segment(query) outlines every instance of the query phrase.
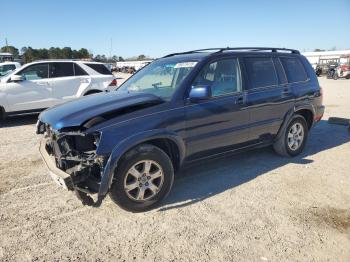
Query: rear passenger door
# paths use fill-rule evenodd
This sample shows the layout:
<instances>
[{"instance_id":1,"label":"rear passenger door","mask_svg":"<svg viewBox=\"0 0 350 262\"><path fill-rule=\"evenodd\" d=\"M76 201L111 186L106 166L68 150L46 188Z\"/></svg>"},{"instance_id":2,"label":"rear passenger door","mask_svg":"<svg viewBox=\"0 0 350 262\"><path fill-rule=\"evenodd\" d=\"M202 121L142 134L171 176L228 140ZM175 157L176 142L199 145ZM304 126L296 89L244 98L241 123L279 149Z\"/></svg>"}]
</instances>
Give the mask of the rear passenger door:
<instances>
[{"instance_id":1,"label":"rear passenger door","mask_svg":"<svg viewBox=\"0 0 350 262\"><path fill-rule=\"evenodd\" d=\"M245 78L247 82L246 88L247 100L250 116L250 126L249 136L250 140L260 140L271 139L278 131L288 110L293 107L294 99L292 91L286 80L282 67L278 59L272 56L263 56L259 57L255 56L245 57L244 56Z\"/></svg>"},{"instance_id":2,"label":"rear passenger door","mask_svg":"<svg viewBox=\"0 0 350 262\"><path fill-rule=\"evenodd\" d=\"M212 98L201 102L191 103L189 102L185 108L186 124L186 135L185 140L187 147L187 156L189 160L193 160L225 151L248 140L248 133L249 113L246 109L246 105L242 91L241 76L239 63L237 58L226 58L224 59L214 60L208 63L199 73L191 86L202 85L210 86L212 90Z\"/></svg>"},{"instance_id":3,"label":"rear passenger door","mask_svg":"<svg viewBox=\"0 0 350 262\"><path fill-rule=\"evenodd\" d=\"M80 81L79 77L76 77L74 73L74 66L72 62L50 62L49 65L49 84L52 89L53 97L56 104L71 100L77 97L76 95L78 91L80 85Z\"/></svg>"}]
</instances>

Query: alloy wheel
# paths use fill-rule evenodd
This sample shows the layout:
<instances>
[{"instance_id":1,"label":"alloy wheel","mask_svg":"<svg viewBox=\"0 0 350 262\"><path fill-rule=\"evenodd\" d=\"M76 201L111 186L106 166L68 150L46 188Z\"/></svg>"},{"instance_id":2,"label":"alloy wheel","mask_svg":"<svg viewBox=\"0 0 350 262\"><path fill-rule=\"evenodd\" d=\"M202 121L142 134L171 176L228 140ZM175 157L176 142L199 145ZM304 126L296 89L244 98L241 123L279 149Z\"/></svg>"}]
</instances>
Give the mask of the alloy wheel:
<instances>
[{"instance_id":1,"label":"alloy wheel","mask_svg":"<svg viewBox=\"0 0 350 262\"><path fill-rule=\"evenodd\" d=\"M128 197L133 200L141 202L146 201L150 199L156 195L160 191L164 181L164 175L162 167L156 162L152 160L142 160L133 165L128 171L125 177L124 182L124 189Z\"/></svg>"}]
</instances>

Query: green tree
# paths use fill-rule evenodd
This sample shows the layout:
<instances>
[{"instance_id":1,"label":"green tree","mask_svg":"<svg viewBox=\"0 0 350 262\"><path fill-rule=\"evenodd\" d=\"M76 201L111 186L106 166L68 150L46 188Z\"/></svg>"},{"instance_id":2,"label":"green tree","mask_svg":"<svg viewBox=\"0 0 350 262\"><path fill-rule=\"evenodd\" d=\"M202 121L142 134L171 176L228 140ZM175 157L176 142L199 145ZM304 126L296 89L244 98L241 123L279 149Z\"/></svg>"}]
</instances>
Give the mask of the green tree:
<instances>
[{"instance_id":1,"label":"green tree","mask_svg":"<svg viewBox=\"0 0 350 262\"><path fill-rule=\"evenodd\" d=\"M146 58L146 56L142 54L143 55L139 55L137 58L137 60L145 60Z\"/></svg>"},{"instance_id":2,"label":"green tree","mask_svg":"<svg viewBox=\"0 0 350 262\"><path fill-rule=\"evenodd\" d=\"M64 47L62 50L62 55L65 59L69 59L73 58L73 52L71 48L69 47Z\"/></svg>"}]
</instances>

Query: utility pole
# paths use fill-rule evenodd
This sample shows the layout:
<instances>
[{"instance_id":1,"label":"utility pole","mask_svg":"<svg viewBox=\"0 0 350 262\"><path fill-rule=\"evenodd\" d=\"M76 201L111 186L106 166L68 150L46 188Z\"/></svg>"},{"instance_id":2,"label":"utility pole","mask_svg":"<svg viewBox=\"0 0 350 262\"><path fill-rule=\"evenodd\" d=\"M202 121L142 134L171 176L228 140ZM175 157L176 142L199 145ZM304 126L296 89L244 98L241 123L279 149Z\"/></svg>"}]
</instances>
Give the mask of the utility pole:
<instances>
[{"instance_id":1,"label":"utility pole","mask_svg":"<svg viewBox=\"0 0 350 262\"><path fill-rule=\"evenodd\" d=\"M112 47L113 45L112 38L110 38L110 50L109 57L111 60L112 56Z\"/></svg>"},{"instance_id":2,"label":"utility pole","mask_svg":"<svg viewBox=\"0 0 350 262\"><path fill-rule=\"evenodd\" d=\"M5 49L7 53L8 51L8 41L6 37L5 39Z\"/></svg>"}]
</instances>

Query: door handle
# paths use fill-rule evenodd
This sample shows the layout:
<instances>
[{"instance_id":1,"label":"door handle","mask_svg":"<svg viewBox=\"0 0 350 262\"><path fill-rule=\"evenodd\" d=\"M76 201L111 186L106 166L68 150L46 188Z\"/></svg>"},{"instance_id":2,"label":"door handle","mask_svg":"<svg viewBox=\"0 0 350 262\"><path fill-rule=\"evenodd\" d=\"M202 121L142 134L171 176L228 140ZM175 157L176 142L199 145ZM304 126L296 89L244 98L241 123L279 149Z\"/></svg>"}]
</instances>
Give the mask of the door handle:
<instances>
[{"instance_id":1,"label":"door handle","mask_svg":"<svg viewBox=\"0 0 350 262\"><path fill-rule=\"evenodd\" d=\"M236 102L236 104L242 105L244 103L244 99L243 96L239 96L241 97L237 97Z\"/></svg>"}]
</instances>

